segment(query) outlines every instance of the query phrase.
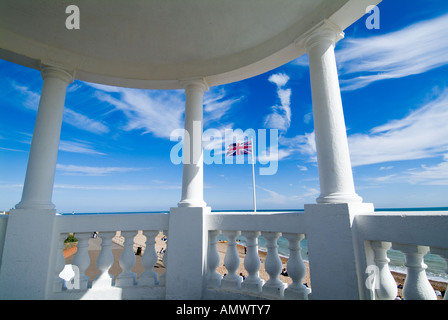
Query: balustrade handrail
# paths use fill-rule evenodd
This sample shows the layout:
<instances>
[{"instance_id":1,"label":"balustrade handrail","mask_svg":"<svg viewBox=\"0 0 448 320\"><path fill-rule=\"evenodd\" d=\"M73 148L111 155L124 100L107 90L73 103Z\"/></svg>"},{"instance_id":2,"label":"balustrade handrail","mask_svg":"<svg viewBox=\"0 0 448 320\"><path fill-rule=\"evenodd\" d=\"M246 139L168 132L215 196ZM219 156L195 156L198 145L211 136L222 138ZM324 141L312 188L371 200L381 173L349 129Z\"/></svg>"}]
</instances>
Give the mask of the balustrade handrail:
<instances>
[{"instance_id":1,"label":"balustrade handrail","mask_svg":"<svg viewBox=\"0 0 448 320\"><path fill-rule=\"evenodd\" d=\"M169 213L160 212L162 213L143 213L121 214L97 214L75 215L60 215L56 216L56 229L59 233L105 231L125 231L148 230L167 230Z\"/></svg>"},{"instance_id":2,"label":"balustrade handrail","mask_svg":"<svg viewBox=\"0 0 448 320\"><path fill-rule=\"evenodd\" d=\"M250 212L213 212L208 217L208 230L248 231L298 233L306 233L306 225L304 212L260 212L256 213Z\"/></svg>"},{"instance_id":3,"label":"balustrade handrail","mask_svg":"<svg viewBox=\"0 0 448 320\"><path fill-rule=\"evenodd\" d=\"M356 232L360 240L386 241L391 242L430 246L435 247L448 248L448 211L440 212L429 212L408 213L402 212L386 212L366 214L360 214L355 217L355 224Z\"/></svg>"}]
</instances>

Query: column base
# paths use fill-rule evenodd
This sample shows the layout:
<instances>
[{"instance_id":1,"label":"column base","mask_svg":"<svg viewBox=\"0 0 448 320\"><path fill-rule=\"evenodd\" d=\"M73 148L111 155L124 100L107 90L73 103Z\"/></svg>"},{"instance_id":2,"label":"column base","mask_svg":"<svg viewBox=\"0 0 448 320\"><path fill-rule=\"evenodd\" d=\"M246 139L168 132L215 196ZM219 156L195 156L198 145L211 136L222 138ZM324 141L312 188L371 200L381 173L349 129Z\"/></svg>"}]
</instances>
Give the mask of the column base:
<instances>
[{"instance_id":1,"label":"column base","mask_svg":"<svg viewBox=\"0 0 448 320\"><path fill-rule=\"evenodd\" d=\"M186 200L182 200L178 203L178 207L206 207L207 205L203 200L199 200L189 199L184 199Z\"/></svg>"},{"instance_id":2,"label":"column base","mask_svg":"<svg viewBox=\"0 0 448 320\"><path fill-rule=\"evenodd\" d=\"M167 249L166 292L166 300L197 300L202 298L205 285L206 265L206 260L208 241L207 215L211 212L211 207L176 207L170 209L169 220L169 229Z\"/></svg>"},{"instance_id":3,"label":"column base","mask_svg":"<svg viewBox=\"0 0 448 320\"><path fill-rule=\"evenodd\" d=\"M12 209L9 214L3 250L3 258L0 273L0 299L28 299L37 300L46 299L53 288L56 253L58 235L54 234L53 227L55 222L56 210L32 209L27 210L23 209ZM28 236L32 236L35 242L31 243L23 240Z\"/></svg>"},{"instance_id":4,"label":"column base","mask_svg":"<svg viewBox=\"0 0 448 320\"><path fill-rule=\"evenodd\" d=\"M305 218L307 226L307 232L309 267L311 271L311 296L313 300L356 300L360 299L360 287L365 284L358 282L356 231L353 230L353 222L356 215L361 214L374 212L373 204L369 203L341 203L339 204L313 204L305 205ZM365 257L361 257L358 259L365 259Z\"/></svg>"},{"instance_id":5,"label":"column base","mask_svg":"<svg viewBox=\"0 0 448 320\"><path fill-rule=\"evenodd\" d=\"M15 209L20 209L25 210L29 209L44 210L53 210L55 209L55 205L51 202L37 202L33 201L27 202L20 201L15 207Z\"/></svg>"},{"instance_id":6,"label":"column base","mask_svg":"<svg viewBox=\"0 0 448 320\"><path fill-rule=\"evenodd\" d=\"M329 194L321 194L316 200L316 202L320 204L320 203L324 204L326 203L330 204L347 203L362 203L363 199L355 193L331 193Z\"/></svg>"}]
</instances>

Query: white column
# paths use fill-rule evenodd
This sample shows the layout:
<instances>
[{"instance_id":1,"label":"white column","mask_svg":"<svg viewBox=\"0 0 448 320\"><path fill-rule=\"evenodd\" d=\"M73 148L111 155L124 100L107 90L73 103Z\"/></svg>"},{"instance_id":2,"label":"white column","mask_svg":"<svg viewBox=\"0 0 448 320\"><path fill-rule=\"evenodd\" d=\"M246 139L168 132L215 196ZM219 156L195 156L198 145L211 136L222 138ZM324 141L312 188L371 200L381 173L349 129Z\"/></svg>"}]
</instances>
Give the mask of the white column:
<instances>
[{"instance_id":1,"label":"white column","mask_svg":"<svg viewBox=\"0 0 448 320\"><path fill-rule=\"evenodd\" d=\"M27 169L21 202L15 206L18 209L54 209L55 207L52 201L52 196L55 172L64 107L67 86L73 79L72 75L61 69L53 67L44 67L41 72L43 80L43 84L30 151Z\"/></svg>"},{"instance_id":2,"label":"white column","mask_svg":"<svg viewBox=\"0 0 448 320\"><path fill-rule=\"evenodd\" d=\"M203 199L203 156L202 143L203 121L203 96L208 87L204 80L192 80L184 82L185 94L185 132L183 154L182 198L178 205L180 207L205 207L206 205Z\"/></svg>"},{"instance_id":3,"label":"white column","mask_svg":"<svg viewBox=\"0 0 448 320\"><path fill-rule=\"evenodd\" d=\"M55 221L56 210L51 201L64 105L67 85L73 78L71 74L59 68L44 66L42 70L43 84L30 151L21 202L10 213L5 238L5 244L3 252L2 266L0 270L0 288L8 288L8 290L0 290L0 299L44 299L52 296L54 285L54 275L57 270L57 248L60 234L55 234L53 229ZM23 235L33 233L39 245L37 250L31 246L23 246Z\"/></svg>"},{"instance_id":4,"label":"white column","mask_svg":"<svg viewBox=\"0 0 448 320\"><path fill-rule=\"evenodd\" d=\"M305 47L309 57L314 122L318 163L321 194L317 199L317 203L339 203L362 202L362 198L357 195L355 191L349 152L341 98L336 62L334 52L334 46L337 39L344 34L329 22L325 22L322 26L310 34L305 41Z\"/></svg>"}]
</instances>

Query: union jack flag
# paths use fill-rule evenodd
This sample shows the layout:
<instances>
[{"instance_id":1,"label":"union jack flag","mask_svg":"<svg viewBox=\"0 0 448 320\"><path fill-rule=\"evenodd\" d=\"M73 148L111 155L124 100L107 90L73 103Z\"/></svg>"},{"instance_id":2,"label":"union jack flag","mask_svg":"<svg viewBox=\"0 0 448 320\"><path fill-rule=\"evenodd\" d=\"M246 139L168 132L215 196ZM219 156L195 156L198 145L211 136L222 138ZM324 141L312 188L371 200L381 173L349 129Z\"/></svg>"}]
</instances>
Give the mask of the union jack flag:
<instances>
[{"instance_id":1,"label":"union jack flag","mask_svg":"<svg viewBox=\"0 0 448 320\"><path fill-rule=\"evenodd\" d=\"M227 151L226 156L234 156L248 154L252 153L252 142L250 141L242 143L233 143L228 146L228 150Z\"/></svg>"}]
</instances>

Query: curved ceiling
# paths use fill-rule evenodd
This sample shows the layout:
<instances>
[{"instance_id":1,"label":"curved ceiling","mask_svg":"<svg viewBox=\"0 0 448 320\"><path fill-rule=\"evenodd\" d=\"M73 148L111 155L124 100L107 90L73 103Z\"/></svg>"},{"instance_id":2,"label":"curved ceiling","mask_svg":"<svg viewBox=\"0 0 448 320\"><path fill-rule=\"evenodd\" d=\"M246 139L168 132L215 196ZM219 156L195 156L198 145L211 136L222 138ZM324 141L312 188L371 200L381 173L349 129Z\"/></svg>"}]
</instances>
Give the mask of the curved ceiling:
<instances>
[{"instance_id":1,"label":"curved ceiling","mask_svg":"<svg viewBox=\"0 0 448 320\"><path fill-rule=\"evenodd\" d=\"M194 78L206 78L210 86L240 80L264 72L281 65L303 54L303 49L294 45L296 39L325 19L344 20L340 25L355 22L362 14L363 4L372 1L354 0L150 0L80 0L74 1L58 0L1 0L0 5L0 58L37 68L42 64L52 64L76 71L76 79L107 84L145 88L179 88L179 80ZM65 12L67 5L76 4L80 11L80 29L69 30L64 26L69 14Z\"/></svg>"}]
</instances>

